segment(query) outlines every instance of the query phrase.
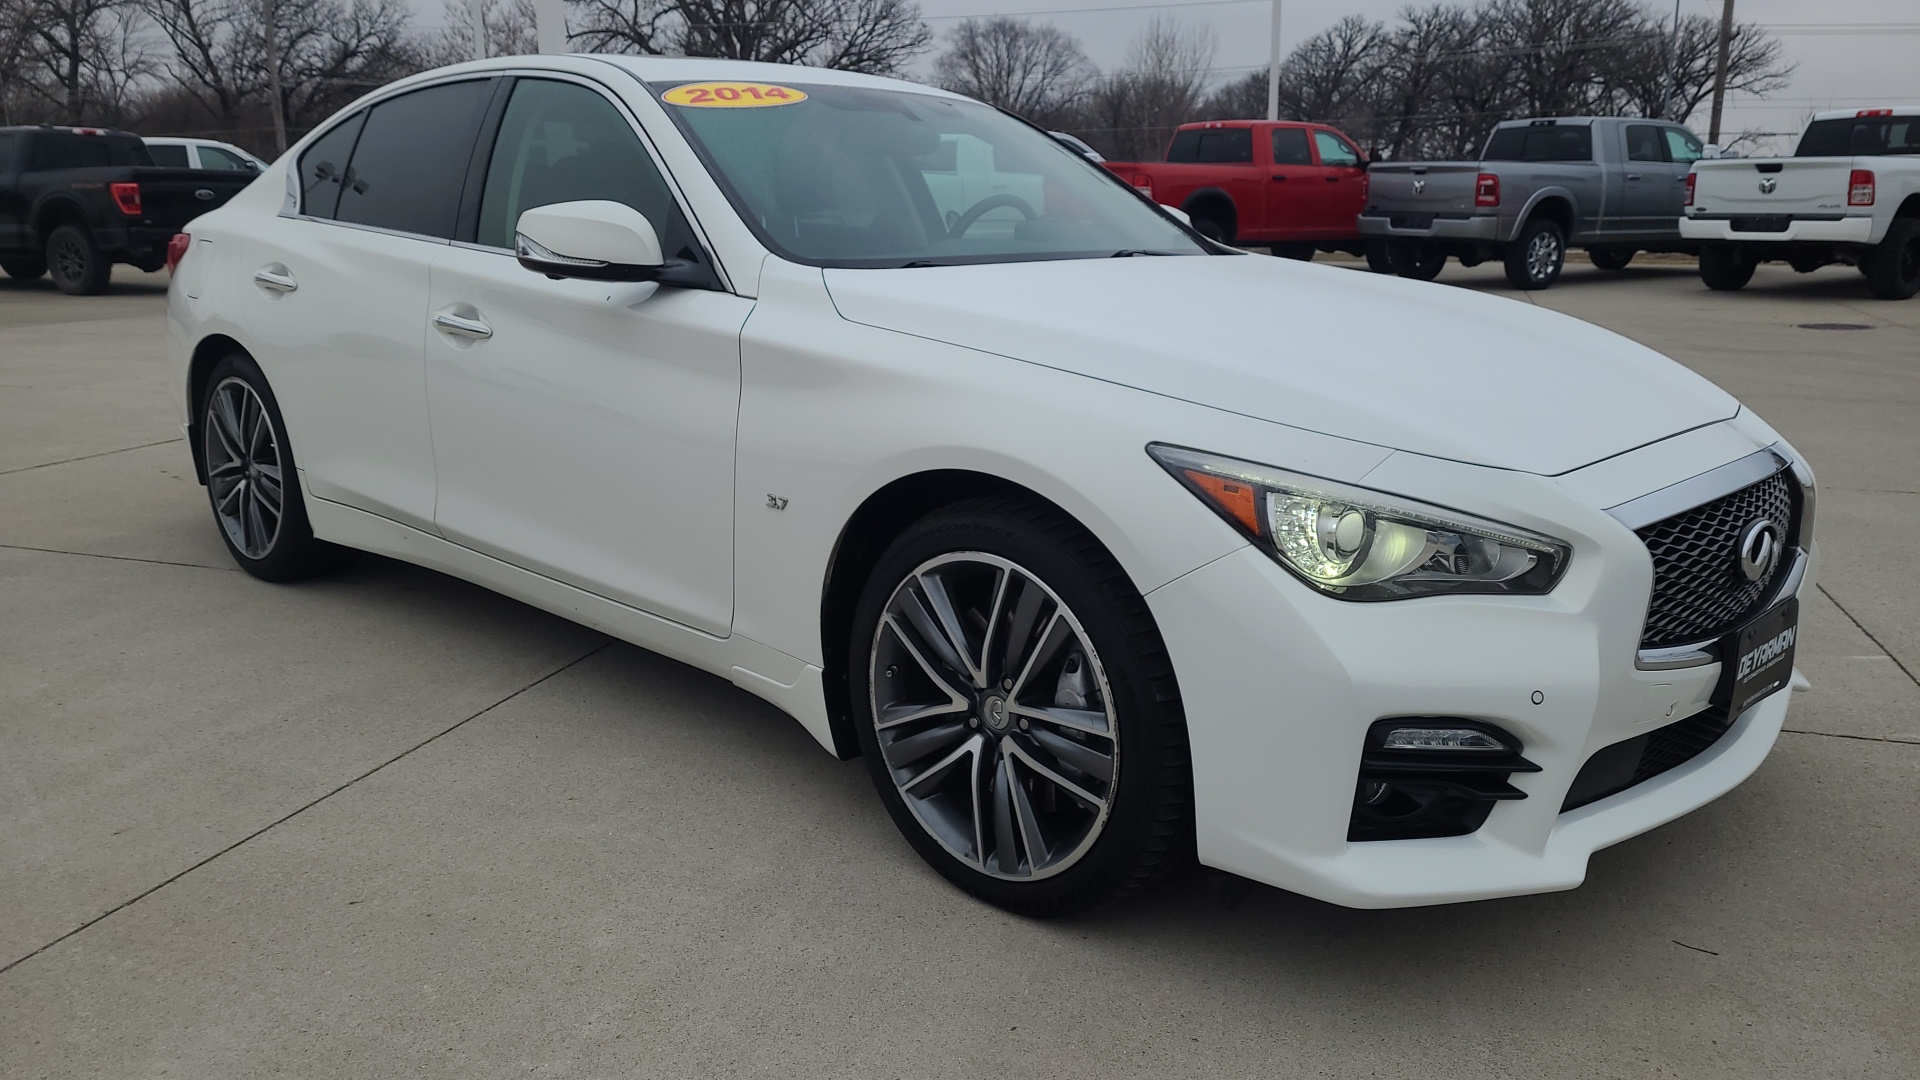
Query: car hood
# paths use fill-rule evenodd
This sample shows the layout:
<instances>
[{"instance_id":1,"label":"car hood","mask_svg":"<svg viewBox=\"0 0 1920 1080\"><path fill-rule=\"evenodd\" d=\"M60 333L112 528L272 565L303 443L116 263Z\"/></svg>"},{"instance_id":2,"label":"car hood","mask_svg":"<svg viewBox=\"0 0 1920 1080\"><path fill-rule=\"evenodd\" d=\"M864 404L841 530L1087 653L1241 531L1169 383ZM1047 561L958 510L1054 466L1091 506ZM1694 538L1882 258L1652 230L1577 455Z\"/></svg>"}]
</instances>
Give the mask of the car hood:
<instances>
[{"instance_id":1,"label":"car hood","mask_svg":"<svg viewBox=\"0 0 1920 1080\"><path fill-rule=\"evenodd\" d=\"M1731 396L1666 357L1617 334L1529 304L1460 289L1260 256L1126 258L823 272L828 291L844 319L987 352L1303 429L1440 458L1552 476L1692 428L1733 417L1739 405Z\"/></svg>"}]
</instances>

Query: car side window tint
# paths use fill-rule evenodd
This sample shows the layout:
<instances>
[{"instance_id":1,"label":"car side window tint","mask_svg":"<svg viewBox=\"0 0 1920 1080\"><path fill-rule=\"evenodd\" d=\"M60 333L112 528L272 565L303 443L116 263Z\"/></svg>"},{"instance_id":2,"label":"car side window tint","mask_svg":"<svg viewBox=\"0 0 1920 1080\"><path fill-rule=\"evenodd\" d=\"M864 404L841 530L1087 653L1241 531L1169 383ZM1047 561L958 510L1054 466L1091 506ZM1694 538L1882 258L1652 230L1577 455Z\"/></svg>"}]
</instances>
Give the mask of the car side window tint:
<instances>
[{"instance_id":1,"label":"car side window tint","mask_svg":"<svg viewBox=\"0 0 1920 1080\"><path fill-rule=\"evenodd\" d=\"M1313 164L1306 128L1274 128L1272 134L1273 164L1278 165L1309 166Z\"/></svg>"},{"instance_id":2,"label":"car side window tint","mask_svg":"<svg viewBox=\"0 0 1920 1080\"><path fill-rule=\"evenodd\" d=\"M250 164L234 154L219 147L201 146L199 152L202 168L218 170L247 171L251 169Z\"/></svg>"},{"instance_id":3,"label":"car side window tint","mask_svg":"<svg viewBox=\"0 0 1920 1080\"><path fill-rule=\"evenodd\" d=\"M1193 129L1177 132L1169 148L1166 161L1173 162L1228 164L1252 162L1252 130L1248 128L1226 129Z\"/></svg>"},{"instance_id":4,"label":"car side window tint","mask_svg":"<svg viewBox=\"0 0 1920 1080\"><path fill-rule=\"evenodd\" d=\"M149 145L148 149L156 165L164 167L184 168L189 166L187 147L180 145L162 144L160 145Z\"/></svg>"},{"instance_id":5,"label":"car side window tint","mask_svg":"<svg viewBox=\"0 0 1920 1080\"><path fill-rule=\"evenodd\" d=\"M1666 128L1664 134L1669 160L1676 163L1689 164L1701 158L1705 152L1699 140L1685 129L1675 128Z\"/></svg>"},{"instance_id":6,"label":"car side window tint","mask_svg":"<svg viewBox=\"0 0 1920 1080\"><path fill-rule=\"evenodd\" d=\"M104 167L110 164L106 140L96 136L76 135L62 132L42 134L32 144L31 162L27 171L55 170L77 168Z\"/></svg>"},{"instance_id":7,"label":"car side window tint","mask_svg":"<svg viewBox=\"0 0 1920 1080\"><path fill-rule=\"evenodd\" d=\"M315 141L301 154L298 165L302 212L306 216L329 219L334 217L347 164L366 117L364 110L342 122Z\"/></svg>"},{"instance_id":8,"label":"car side window tint","mask_svg":"<svg viewBox=\"0 0 1920 1080\"><path fill-rule=\"evenodd\" d=\"M1632 161L1647 162L1662 162L1667 160L1665 153L1662 129L1653 125L1628 125L1625 129L1628 159Z\"/></svg>"},{"instance_id":9,"label":"car side window tint","mask_svg":"<svg viewBox=\"0 0 1920 1080\"><path fill-rule=\"evenodd\" d=\"M350 160L336 215L337 220L444 239L453 237L461 194L482 113L492 92L492 80L477 79L429 87L380 102L371 109Z\"/></svg>"},{"instance_id":10,"label":"car side window tint","mask_svg":"<svg viewBox=\"0 0 1920 1080\"><path fill-rule=\"evenodd\" d=\"M625 204L644 215L664 240L676 208L670 190L624 115L604 97L585 86L552 80L526 79L516 83L493 146L481 200L476 243L497 248L511 248L518 218L524 210L555 203L585 200L606 200Z\"/></svg>"},{"instance_id":11,"label":"car side window tint","mask_svg":"<svg viewBox=\"0 0 1920 1080\"><path fill-rule=\"evenodd\" d=\"M1322 165L1353 167L1360 165L1360 157L1357 151L1336 135L1325 131L1314 131L1314 142L1319 154Z\"/></svg>"}]
</instances>

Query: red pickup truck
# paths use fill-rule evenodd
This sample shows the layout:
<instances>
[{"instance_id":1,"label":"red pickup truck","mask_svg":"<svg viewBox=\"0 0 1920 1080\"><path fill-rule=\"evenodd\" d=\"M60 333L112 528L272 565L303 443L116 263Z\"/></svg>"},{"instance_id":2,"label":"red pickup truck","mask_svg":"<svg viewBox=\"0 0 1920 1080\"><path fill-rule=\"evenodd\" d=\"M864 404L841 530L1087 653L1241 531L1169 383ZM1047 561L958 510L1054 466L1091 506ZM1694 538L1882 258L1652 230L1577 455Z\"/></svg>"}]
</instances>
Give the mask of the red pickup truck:
<instances>
[{"instance_id":1,"label":"red pickup truck","mask_svg":"<svg viewBox=\"0 0 1920 1080\"><path fill-rule=\"evenodd\" d=\"M1158 203L1184 210L1201 233L1230 244L1268 246L1278 254L1306 260L1317 250L1367 253L1356 224L1368 196L1367 159L1344 133L1330 126L1303 122L1238 120L1191 123L1176 129L1163 162L1106 162L1104 166Z\"/></svg>"}]
</instances>

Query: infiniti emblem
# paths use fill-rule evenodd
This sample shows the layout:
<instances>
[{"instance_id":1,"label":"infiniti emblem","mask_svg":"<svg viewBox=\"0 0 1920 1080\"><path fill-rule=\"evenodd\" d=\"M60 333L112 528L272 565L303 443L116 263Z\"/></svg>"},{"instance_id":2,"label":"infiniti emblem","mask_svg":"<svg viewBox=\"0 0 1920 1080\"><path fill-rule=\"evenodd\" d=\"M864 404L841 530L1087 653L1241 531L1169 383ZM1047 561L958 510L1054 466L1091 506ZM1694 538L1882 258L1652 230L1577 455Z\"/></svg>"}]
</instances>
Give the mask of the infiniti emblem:
<instances>
[{"instance_id":1,"label":"infiniti emblem","mask_svg":"<svg viewBox=\"0 0 1920 1080\"><path fill-rule=\"evenodd\" d=\"M1777 566L1781 553L1779 528L1767 518L1760 518L1749 524L1741 534L1736 555L1740 573L1749 582L1758 583L1767 579Z\"/></svg>"},{"instance_id":2,"label":"infiniti emblem","mask_svg":"<svg viewBox=\"0 0 1920 1080\"><path fill-rule=\"evenodd\" d=\"M1416 178L1412 183L1412 193L1415 195L1423 194L1427 183L1424 178Z\"/></svg>"},{"instance_id":3,"label":"infiniti emblem","mask_svg":"<svg viewBox=\"0 0 1920 1080\"><path fill-rule=\"evenodd\" d=\"M1758 186L1760 193L1765 194L1771 194L1776 190L1778 182L1777 178L1773 177L1765 177L1760 180Z\"/></svg>"}]
</instances>

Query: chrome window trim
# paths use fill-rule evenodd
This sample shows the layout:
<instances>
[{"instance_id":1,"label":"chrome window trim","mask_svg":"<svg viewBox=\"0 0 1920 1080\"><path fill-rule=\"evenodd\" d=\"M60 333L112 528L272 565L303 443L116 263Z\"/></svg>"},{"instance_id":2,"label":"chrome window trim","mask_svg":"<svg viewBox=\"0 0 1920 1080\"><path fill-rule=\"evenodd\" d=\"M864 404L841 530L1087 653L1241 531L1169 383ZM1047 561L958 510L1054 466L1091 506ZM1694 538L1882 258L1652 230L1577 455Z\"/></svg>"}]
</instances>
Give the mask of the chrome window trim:
<instances>
[{"instance_id":1,"label":"chrome window trim","mask_svg":"<svg viewBox=\"0 0 1920 1080\"><path fill-rule=\"evenodd\" d=\"M1636 530L1732 494L1762 480L1796 463L1781 448L1780 444L1775 444L1709 471L1607 509L1607 513L1629 529Z\"/></svg>"}]
</instances>

